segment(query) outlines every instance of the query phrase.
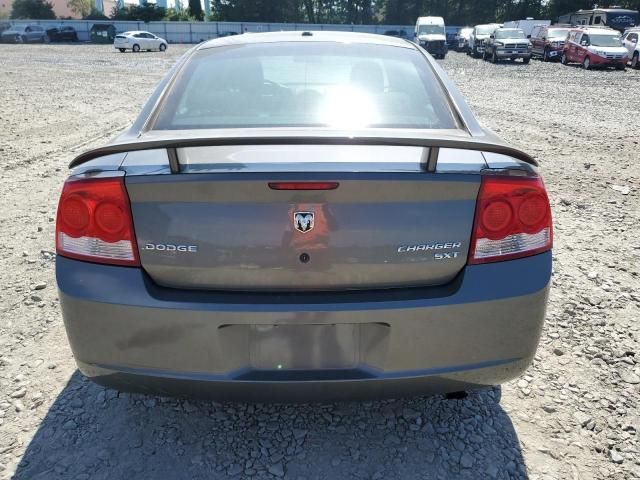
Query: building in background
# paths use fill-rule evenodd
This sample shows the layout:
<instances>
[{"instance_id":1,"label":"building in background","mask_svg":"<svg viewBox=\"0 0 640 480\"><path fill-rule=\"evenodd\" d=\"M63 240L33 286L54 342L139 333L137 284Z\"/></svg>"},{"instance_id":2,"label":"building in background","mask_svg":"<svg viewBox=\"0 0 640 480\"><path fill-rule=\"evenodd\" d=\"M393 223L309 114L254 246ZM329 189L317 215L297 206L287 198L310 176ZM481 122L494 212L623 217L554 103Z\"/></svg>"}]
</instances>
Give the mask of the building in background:
<instances>
[{"instance_id":1,"label":"building in background","mask_svg":"<svg viewBox=\"0 0 640 480\"><path fill-rule=\"evenodd\" d=\"M60 18L81 18L76 14L67 6L67 0L46 0L52 4L55 15ZM0 12L1 16L5 16L9 17L11 15L13 0L0 0Z\"/></svg>"},{"instance_id":2,"label":"building in background","mask_svg":"<svg viewBox=\"0 0 640 480\"><path fill-rule=\"evenodd\" d=\"M141 5L144 0L95 0L95 5L97 10L102 11L105 15L109 16L114 6L118 6L119 9L129 5ZM188 7L188 2L185 0L148 0L147 3L151 4L155 4L159 7L166 8L173 8L177 10L181 10ZM203 11L205 15L209 15L211 10L211 4L210 0L200 0Z\"/></svg>"}]
</instances>

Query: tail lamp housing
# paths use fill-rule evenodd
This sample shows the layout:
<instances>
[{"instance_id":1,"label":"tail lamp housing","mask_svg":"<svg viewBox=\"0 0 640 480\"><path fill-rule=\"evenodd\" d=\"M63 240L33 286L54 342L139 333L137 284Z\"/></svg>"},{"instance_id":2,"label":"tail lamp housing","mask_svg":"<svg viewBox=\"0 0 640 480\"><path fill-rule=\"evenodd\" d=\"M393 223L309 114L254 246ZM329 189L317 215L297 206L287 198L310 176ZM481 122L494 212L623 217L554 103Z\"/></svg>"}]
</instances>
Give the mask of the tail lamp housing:
<instances>
[{"instance_id":1,"label":"tail lamp housing","mask_svg":"<svg viewBox=\"0 0 640 480\"><path fill-rule=\"evenodd\" d=\"M541 177L483 176L477 202L469 259L468 264L480 264L531 256L551 249L553 236L551 211L547 194Z\"/></svg>"},{"instance_id":2,"label":"tail lamp housing","mask_svg":"<svg viewBox=\"0 0 640 480\"><path fill-rule=\"evenodd\" d=\"M59 201L56 225L56 250L59 255L71 258L99 263L130 266L140 266L132 219L130 203L125 187L123 177L72 179L66 181Z\"/></svg>"}]
</instances>

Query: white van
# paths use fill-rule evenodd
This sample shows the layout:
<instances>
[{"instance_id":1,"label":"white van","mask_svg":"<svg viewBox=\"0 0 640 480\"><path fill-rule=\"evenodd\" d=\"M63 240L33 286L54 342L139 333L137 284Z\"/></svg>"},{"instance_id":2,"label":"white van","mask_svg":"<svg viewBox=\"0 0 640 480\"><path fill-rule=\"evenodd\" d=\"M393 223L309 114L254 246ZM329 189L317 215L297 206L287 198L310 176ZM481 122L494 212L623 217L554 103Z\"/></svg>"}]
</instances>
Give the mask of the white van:
<instances>
[{"instance_id":1,"label":"white van","mask_svg":"<svg viewBox=\"0 0 640 480\"><path fill-rule=\"evenodd\" d=\"M446 39L445 23L443 17L420 17L417 19L414 36L414 41L426 50L436 58L444 59L448 51Z\"/></svg>"}]
</instances>

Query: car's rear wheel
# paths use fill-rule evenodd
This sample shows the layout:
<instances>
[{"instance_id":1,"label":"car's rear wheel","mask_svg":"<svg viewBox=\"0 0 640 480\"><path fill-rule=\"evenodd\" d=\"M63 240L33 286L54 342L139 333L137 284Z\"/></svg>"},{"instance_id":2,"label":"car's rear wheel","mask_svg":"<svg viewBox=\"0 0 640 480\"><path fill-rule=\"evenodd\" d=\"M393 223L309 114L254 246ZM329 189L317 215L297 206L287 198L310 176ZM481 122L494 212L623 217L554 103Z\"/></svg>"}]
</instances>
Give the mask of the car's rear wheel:
<instances>
[{"instance_id":1,"label":"car's rear wheel","mask_svg":"<svg viewBox=\"0 0 640 480\"><path fill-rule=\"evenodd\" d=\"M529 64L530 62L530 58L523 58L523 63L525 64Z\"/></svg>"},{"instance_id":2,"label":"car's rear wheel","mask_svg":"<svg viewBox=\"0 0 640 480\"><path fill-rule=\"evenodd\" d=\"M132 48L132 51L135 52L139 52L140 50L140 46L138 44L134 44Z\"/></svg>"},{"instance_id":3,"label":"car's rear wheel","mask_svg":"<svg viewBox=\"0 0 640 480\"><path fill-rule=\"evenodd\" d=\"M637 69L640 68L640 54L639 52L635 52L632 58L631 62L631 66L633 69Z\"/></svg>"},{"instance_id":4,"label":"car's rear wheel","mask_svg":"<svg viewBox=\"0 0 640 480\"><path fill-rule=\"evenodd\" d=\"M590 70L591 68L591 64L590 59L588 56L584 58L582 65L585 70Z\"/></svg>"},{"instance_id":5,"label":"car's rear wheel","mask_svg":"<svg viewBox=\"0 0 640 480\"><path fill-rule=\"evenodd\" d=\"M124 48L119 48L119 50L121 53L125 53L126 51L126 49Z\"/></svg>"},{"instance_id":6,"label":"car's rear wheel","mask_svg":"<svg viewBox=\"0 0 640 480\"><path fill-rule=\"evenodd\" d=\"M561 63L564 65L568 65L568 61L567 57L565 53L563 53L561 57Z\"/></svg>"},{"instance_id":7,"label":"car's rear wheel","mask_svg":"<svg viewBox=\"0 0 640 480\"><path fill-rule=\"evenodd\" d=\"M164 52L166 50L167 46L163 43L164 44L160 44L159 49L159 51Z\"/></svg>"}]
</instances>

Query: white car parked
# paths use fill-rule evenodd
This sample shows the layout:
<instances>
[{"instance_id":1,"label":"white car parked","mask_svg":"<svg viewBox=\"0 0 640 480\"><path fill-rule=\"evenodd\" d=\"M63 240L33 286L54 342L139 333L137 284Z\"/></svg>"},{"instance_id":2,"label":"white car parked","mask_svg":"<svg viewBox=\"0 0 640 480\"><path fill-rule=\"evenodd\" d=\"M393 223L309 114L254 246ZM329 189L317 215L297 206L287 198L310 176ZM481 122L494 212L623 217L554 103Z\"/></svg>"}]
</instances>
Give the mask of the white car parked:
<instances>
[{"instance_id":1,"label":"white car parked","mask_svg":"<svg viewBox=\"0 0 640 480\"><path fill-rule=\"evenodd\" d=\"M639 40L640 36L640 28L632 28L626 31L622 39L623 44L629 53L630 63L631 61L631 67L636 69L640 68L640 44Z\"/></svg>"},{"instance_id":2,"label":"white car parked","mask_svg":"<svg viewBox=\"0 0 640 480\"><path fill-rule=\"evenodd\" d=\"M166 40L146 31L129 31L115 35L114 47L123 53L127 50L131 50L134 52L138 52L142 50L150 51L153 50L166 51L168 44Z\"/></svg>"}]
</instances>

